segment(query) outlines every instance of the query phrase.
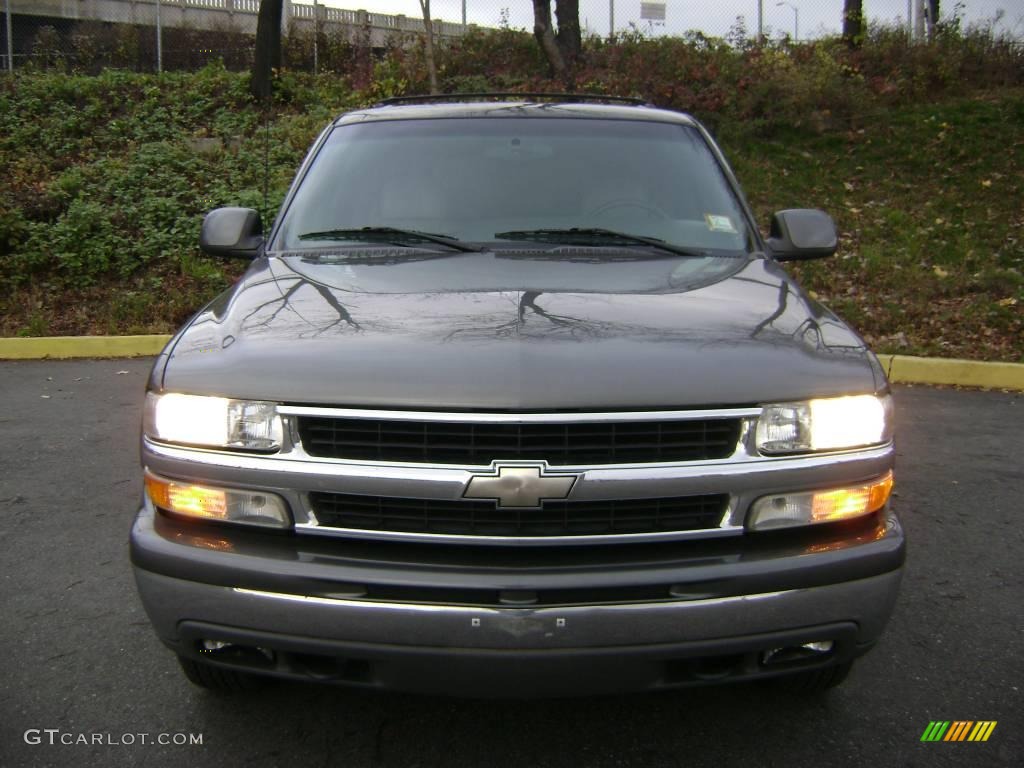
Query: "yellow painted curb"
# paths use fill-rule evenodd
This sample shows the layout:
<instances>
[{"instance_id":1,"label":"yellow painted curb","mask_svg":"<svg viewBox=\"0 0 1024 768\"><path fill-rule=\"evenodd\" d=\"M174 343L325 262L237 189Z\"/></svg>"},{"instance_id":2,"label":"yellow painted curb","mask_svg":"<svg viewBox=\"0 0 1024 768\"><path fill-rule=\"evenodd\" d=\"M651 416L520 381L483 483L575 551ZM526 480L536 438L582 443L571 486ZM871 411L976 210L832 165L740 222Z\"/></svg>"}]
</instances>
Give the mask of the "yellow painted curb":
<instances>
[{"instance_id":1,"label":"yellow painted curb","mask_svg":"<svg viewBox=\"0 0 1024 768\"><path fill-rule=\"evenodd\" d=\"M0 338L0 359L12 360L25 359L106 358L149 356L158 354L170 339L170 335L109 336L30 337L20 338Z\"/></svg>"},{"instance_id":2,"label":"yellow painted curb","mask_svg":"<svg viewBox=\"0 0 1024 768\"><path fill-rule=\"evenodd\" d=\"M893 383L912 383L960 386L1024 391L1024 364L953 359L927 358L896 355L880 355L879 359ZM157 355L170 339L170 335L154 335L0 338L0 360L91 358L109 358Z\"/></svg>"},{"instance_id":3,"label":"yellow painted curb","mask_svg":"<svg viewBox=\"0 0 1024 768\"><path fill-rule=\"evenodd\" d=\"M896 355L880 355L879 359L893 383L916 383L938 385L949 385L995 389L1024 390L1024 364L956 359L926 358Z\"/></svg>"}]
</instances>

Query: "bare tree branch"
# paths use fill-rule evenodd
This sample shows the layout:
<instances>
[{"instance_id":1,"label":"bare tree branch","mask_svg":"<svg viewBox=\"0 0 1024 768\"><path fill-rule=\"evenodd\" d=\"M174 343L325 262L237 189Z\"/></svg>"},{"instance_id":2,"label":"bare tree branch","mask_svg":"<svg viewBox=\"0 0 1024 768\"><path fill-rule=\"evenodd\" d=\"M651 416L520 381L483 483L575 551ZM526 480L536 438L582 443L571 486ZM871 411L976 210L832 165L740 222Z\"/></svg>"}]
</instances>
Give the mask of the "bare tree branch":
<instances>
[{"instance_id":1,"label":"bare tree branch","mask_svg":"<svg viewBox=\"0 0 1024 768\"><path fill-rule=\"evenodd\" d=\"M566 64L559 47L554 33L551 17L551 0L533 0L534 16L534 35L546 57L553 75L564 82L569 78Z\"/></svg>"},{"instance_id":2,"label":"bare tree branch","mask_svg":"<svg viewBox=\"0 0 1024 768\"><path fill-rule=\"evenodd\" d=\"M439 93L433 41L434 36L431 15L431 9L430 0L419 0L419 4L421 8L425 33L425 56L428 73L429 85L431 94L435 94Z\"/></svg>"}]
</instances>

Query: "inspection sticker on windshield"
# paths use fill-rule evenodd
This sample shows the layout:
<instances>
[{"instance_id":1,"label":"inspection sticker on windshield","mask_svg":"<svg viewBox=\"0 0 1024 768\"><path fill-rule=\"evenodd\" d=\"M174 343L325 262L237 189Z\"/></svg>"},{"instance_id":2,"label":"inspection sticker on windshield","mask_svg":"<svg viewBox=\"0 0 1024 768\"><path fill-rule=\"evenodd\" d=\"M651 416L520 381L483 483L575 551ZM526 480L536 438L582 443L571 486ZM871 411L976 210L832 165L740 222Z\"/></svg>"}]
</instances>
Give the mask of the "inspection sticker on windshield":
<instances>
[{"instance_id":1,"label":"inspection sticker on windshield","mask_svg":"<svg viewBox=\"0 0 1024 768\"><path fill-rule=\"evenodd\" d=\"M722 232L736 234L737 230L733 224L729 216L704 213L705 219L708 229L714 232Z\"/></svg>"}]
</instances>

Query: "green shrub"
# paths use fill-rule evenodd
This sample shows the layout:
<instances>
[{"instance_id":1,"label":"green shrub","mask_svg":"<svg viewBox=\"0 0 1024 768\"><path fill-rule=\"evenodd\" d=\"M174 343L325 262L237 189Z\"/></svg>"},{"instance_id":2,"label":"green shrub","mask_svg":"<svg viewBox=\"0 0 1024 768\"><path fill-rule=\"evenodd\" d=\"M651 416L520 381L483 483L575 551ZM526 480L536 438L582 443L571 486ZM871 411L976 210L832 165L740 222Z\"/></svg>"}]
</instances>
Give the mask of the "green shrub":
<instances>
[{"instance_id":1,"label":"green shrub","mask_svg":"<svg viewBox=\"0 0 1024 768\"><path fill-rule=\"evenodd\" d=\"M726 145L764 225L769 211L759 206L826 206L841 223L844 251L836 262L804 268L809 285L879 339L906 329L907 350L930 351L929 341L907 330L907 322L938 323L949 314L984 336L993 327L1018 340L1004 345L1003 359L1023 356L1020 306L1024 305L1019 209L1021 150L1011 131L1024 122L1024 51L982 28L943 27L932 45L912 45L901 28L872 26L858 49L834 39L754 45L739 31L728 41L693 33L680 38L647 38L636 29L609 40L589 38L574 73L578 90L644 97L657 105L690 111L706 122ZM95 74L25 69L0 84L0 333L124 332L128 329L170 330L238 274L243 265L210 260L197 251L201 215L220 205L258 208L269 226L299 163L318 132L336 114L386 97L426 91L421 39L410 46L397 39L375 55L357 40L323 34L318 41L320 76L287 69L277 75L274 104L263 110L249 97L247 76L216 62L196 72L155 75L108 69ZM444 91L562 90L565 84L553 82L531 34L509 28L480 30L436 46L440 81ZM79 65L89 68L116 51L127 66L137 66L142 44L131 27L103 30L82 26L76 48ZM296 38L290 66L306 68L312 40ZM869 303L855 290L869 284L879 298ZM38 48L41 55L55 44L47 32ZM910 287L891 287L894 272Z\"/></svg>"}]
</instances>

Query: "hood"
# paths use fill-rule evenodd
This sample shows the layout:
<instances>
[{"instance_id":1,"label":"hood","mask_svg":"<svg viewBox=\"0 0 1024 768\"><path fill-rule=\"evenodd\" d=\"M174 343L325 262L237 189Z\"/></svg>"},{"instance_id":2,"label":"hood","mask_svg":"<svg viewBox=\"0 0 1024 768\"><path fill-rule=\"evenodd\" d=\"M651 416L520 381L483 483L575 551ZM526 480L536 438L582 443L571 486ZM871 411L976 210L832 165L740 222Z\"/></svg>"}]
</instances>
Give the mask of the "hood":
<instances>
[{"instance_id":1,"label":"hood","mask_svg":"<svg viewBox=\"0 0 1024 768\"><path fill-rule=\"evenodd\" d=\"M200 312L172 343L163 372L164 390L306 404L403 409L508 411L652 409L742 405L872 391L884 386L861 339L827 309L809 300L776 263L759 258L659 258L595 261L591 250L562 248L549 251L448 254L372 249L363 258L274 256L257 260L239 283Z\"/></svg>"}]
</instances>

